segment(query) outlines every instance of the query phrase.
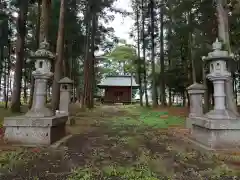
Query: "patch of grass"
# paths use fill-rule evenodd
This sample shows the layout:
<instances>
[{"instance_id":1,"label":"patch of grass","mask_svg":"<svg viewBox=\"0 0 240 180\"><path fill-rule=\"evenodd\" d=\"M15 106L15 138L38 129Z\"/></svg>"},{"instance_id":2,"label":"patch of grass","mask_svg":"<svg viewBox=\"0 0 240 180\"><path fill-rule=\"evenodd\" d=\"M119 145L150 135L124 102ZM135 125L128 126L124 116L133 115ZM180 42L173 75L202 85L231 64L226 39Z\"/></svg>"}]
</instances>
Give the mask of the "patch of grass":
<instances>
[{"instance_id":1,"label":"patch of grass","mask_svg":"<svg viewBox=\"0 0 240 180\"><path fill-rule=\"evenodd\" d=\"M142 141L141 136L124 136L126 137L121 137L123 138L119 139L120 142L124 144L129 146L131 149L138 149L140 145L141 145L143 140Z\"/></svg>"},{"instance_id":2,"label":"patch of grass","mask_svg":"<svg viewBox=\"0 0 240 180\"><path fill-rule=\"evenodd\" d=\"M122 180L159 180L158 176L153 172L146 166L132 167L126 167L114 165L109 165L103 167L99 169L95 169L92 167L79 168L74 170L72 175L70 176L68 180L87 180L100 179L109 180L113 179ZM160 179L164 180L163 178Z\"/></svg>"},{"instance_id":3,"label":"patch of grass","mask_svg":"<svg viewBox=\"0 0 240 180\"><path fill-rule=\"evenodd\" d=\"M138 126L143 125L142 122L141 122L137 119L135 119L131 117L116 117L118 118L113 118L112 121L107 122L109 123L113 126L117 126L115 127L120 126L120 127L127 126Z\"/></svg>"},{"instance_id":4,"label":"patch of grass","mask_svg":"<svg viewBox=\"0 0 240 180\"><path fill-rule=\"evenodd\" d=\"M150 109L146 107L142 107L138 105L122 105L124 106L120 106L119 108L124 111L128 112L130 114L134 115L138 115L143 111L147 111Z\"/></svg>"},{"instance_id":5,"label":"patch of grass","mask_svg":"<svg viewBox=\"0 0 240 180\"><path fill-rule=\"evenodd\" d=\"M145 125L158 128L167 128L173 126L182 126L184 124L184 120L182 118L174 116L169 116L167 112L159 112L149 111L149 112L141 114L139 120L143 122Z\"/></svg>"},{"instance_id":6,"label":"patch of grass","mask_svg":"<svg viewBox=\"0 0 240 180\"><path fill-rule=\"evenodd\" d=\"M184 119L180 117L175 116L171 116L166 112L160 112L154 111L150 109L146 108L137 108L133 110L135 111L129 111L134 114L129 114L128 116L124 116L115 118L110 122L112 125L113 126L143 126L148 127L161 128L163 129L168 128L174 126L183 126L184 124ZM135 117L136 114L138 114L139 115Z\"/></svg>"},{"instance_id":7,"label":"patch of grass","mask_svg":"<svg viewBox=\"0 0 240 180\"><path fill-rule=\"evenodd\" d=\"M226 164L222 163L221 165L214 167L216 168L210 169L210 168L206 170L200 172L201 175L207 177L211 177L211 179L222 179L220 178L226 176L239 177L240 173L236 171L229 169L227 165L226 167Z\"/></svg>"},{"instance_id":8,"label":"patch of grass","mask_svg":"<svg viewBox=\"0 0 240 180\"><path fill-rule=\"evenodd\" d=\"M0 170L10 170L14 167L20 164L25 163L34 158L38 156L38 153L31 151L30 151L26 149L19 148L14 150L8 151L0 151Z\"/></svg>"}]
</instances>

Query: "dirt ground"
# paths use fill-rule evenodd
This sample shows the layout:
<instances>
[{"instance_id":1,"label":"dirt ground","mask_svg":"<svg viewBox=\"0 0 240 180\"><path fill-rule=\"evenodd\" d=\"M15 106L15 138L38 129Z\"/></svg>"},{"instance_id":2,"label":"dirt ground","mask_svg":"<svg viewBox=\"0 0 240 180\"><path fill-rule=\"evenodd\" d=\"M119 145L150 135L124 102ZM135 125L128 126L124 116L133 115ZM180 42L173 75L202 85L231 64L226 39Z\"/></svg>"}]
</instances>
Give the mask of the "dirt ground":
<instances>
[{"instance_id":1,"label":"dirt ground","mask_svg":"<svg viewBox=\"0 0 240 180\"><path fill-rule=\"evenodd\" d=\"M76 125L67 127L68 132L74 135L60 147L56 149L48 149L37 148L28 150L28 156L32 155L34 157L27 161L22 156L22 161L13 167L2 168L0 172L0 179L9 180L111 180L162 180L166 179L179 180L196 180L204 179L208 180L215 179L240 179L240 174L235 175L239 169L237 164L231 172L229 168L217 155L210 153L203 153L192 148L190 144L182 140L181 137L172 131L160 130L152 127L124 124L114 124L113 118L118 117L124 118L126 117L137 118L138 114L136 111L132 112L120 107L108 106L104 106L92 111L82 112L76 112L75 119ZM170 115L186 116L188 109L180 108L167 109ZM154 111L165 111L165 109L154 109ZM187 135L185 131L182 135Z\"/></svg>"}]
</instances>

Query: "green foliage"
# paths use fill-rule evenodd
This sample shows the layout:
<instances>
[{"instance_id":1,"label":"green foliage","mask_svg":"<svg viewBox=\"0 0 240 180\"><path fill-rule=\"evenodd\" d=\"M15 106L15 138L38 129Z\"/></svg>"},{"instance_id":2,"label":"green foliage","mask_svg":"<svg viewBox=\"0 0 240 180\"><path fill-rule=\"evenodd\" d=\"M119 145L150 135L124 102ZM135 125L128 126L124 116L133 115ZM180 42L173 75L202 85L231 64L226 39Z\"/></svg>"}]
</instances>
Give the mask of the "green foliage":
<instances>
[{"instance_id":1,"label":"green foliage","mask_svg":"<svg viewBox=\"0 0 240 180\"><path fill-rule=\"evenodd\" d=\"M139 120L143 122L145 124L152 127L161 128L167 128L173 126L183 126L184 124L184 119L179 117L169 116L167 112L159 112L149 111L151 112L143 113L141 114ZM161 116L164 116L164 118L161 118Z\"/></svg>"},{"instance_id":2,"label":"green foliage","mask_svg":"<svg viewBox=\"0 0 240 180\"><path fill-rule=\"evenodd\" d=\"M135 48L132 47L128 45L121 45L117 46L114 50L113 48L113 51L107 56L114 59L118 61L124 61L131 60L135 60L137 56L136 57L136 52Z\"/></svg>"},{"instance_id":3,"label":"green foliage","mask_svg":"<svg viewBox=\"0 0 240 180\"><path fill-rule=\"evenodd\" d=\"M202 66L203 68L202 56L206 56L212 49L212 44L215 40L217 36L217 23L216 8L213 2L208 0L198 1L171 0L167 1L154 0L155 5L154 8L154 12L160 12L158 13L154 13L154 20L155 52L154 57L156 64L156 81L160 83L162 78L163 78L168 88L177 93L183 93L188 85L193 84L192 75L193 68L194 68L198 83L202 81ZM147 62L152 55L151 50L152 42L150 37L151 33L151 22L150 1L132 0L132 5L134 12L134 18L136 21L138 16L139 23L135 22L132 34L131 34L137 42L137 28L140 28L140 43L141 51L143 51L143 47L147 47L146 51L147 57L146 55ZM229 16L230 37L232 48L234 54L239 54L239 49L237 43L239 39L239 30L238 21L240 13L237 13L236 8L239 9L239 4L232 0L230 4L231 4ZM159 34L160 30L160 14L163 13L164 19L164 52L165 72L165 76L166 77L161 77L160 73L159 59L161 58L160 45L161 39ZM142 22L145 26L144 30L142 26ZM152 79L153 75L148 73ZM194 67L191 66L194 61ZM144 24L142 21L144 18ZM188 38L192 36L192 39ZM146 40L143 42L143 38Z\"/></svg>"},{"instance_id":4,"label":"green foliage","mask_svg":"<svg viewBox=\"0 0 240 180\"><path fill-rule=\"evenodd\" d=\"M137 71L136 70L135 62L137 58L136 49L133 47L129 45L125 44L126 45L119 45L113 49L111 53L109 53L106 57L112 60L113 61L117 62L118 66L121 66L122 63L123 65L123 71L125 72L121 72L125 74L125 73L129 74ZM117 67L119 68L121 67Z\"/></svg>"},{"instance_id":5,"label":"green foliage","mask_svg":"<svg viewBox=\"0 0 240 180\"><path fill-rule=\"evenodd\" d=\"M8 151L1 151L0 154L0 170L10 170L11 172L11 169L18 165L26 163L34 158L35 158L40 155L38 154L25 149L19 148L14 150Z\"/></svg>"},{"instance_id":6,"label":"green foliage","mask_svg":"<svg viewBox=\"0 0 240 180\"><path fill-rule=\"evenodd\" d=\"M96 50L100 49L104 51L111 51L118 39L114 36L114 32L113 28L105 27L107 26L101 22L106 21L104 22L113 20L113 18L106 15L105 8L110 8L115 0L99 1L97 3L94 1L85 1L67 0L66 3L65 18L64 53L64 57L65 63L67 67L68 72L67 76L71 76L75 83L75 87L77 87L81 90L83 87L83 64L85 53L86 25L86 21L93 12L98 13L99 17L98 26L96 32L95 42ZM38 5L35 0L35 2L31 3L29 9L27 25L28 32L28 36L26 37L27 57L29 57L30 52L35 52L37 46L36 41L38 36L37 31L37 25L39 13L38 12ZM51 0L51 10L49 20L50 20L49 27L49 39L50 43L51 51L56 52L56 46L59 22L60 4L60 0ZM101 68L96 67L96 82L99 82L102 77ZM34 68L32 62L26 64L26 71L29 72ZM86 12L88 5L94 3L93 7L91 8L91 12ZM24 74L26 80L30 83L30 73L26 73L28 74ZM96 61L96 66L98 66L99 61ZM112 11L116 11L113 8Z\"/></svg>"},{"instance_id":7,"label":"green foliage","mask_svg":"<svg viewBox=\"0 0 240 180\"><path fill-rule=\"evenodd\" d=\"M147 108L140 109L142 110L138 112L138 118L128 117L119 117L114 120L113 123L114 126L138 126L142 127L146 126L154 128L161 128L163 129L168 128L172 126L183 126L184 124L184 119L179 117L171 116L166 112L158 112Z\"/></svg>"},{"instance_id":8,"label":"green foliage","mask_svg":"<svg viewBox=\"0 0 240 180\"><path fill-rule=\"evenodd\" d=\"M116 178L120 180L158 180L157 176L148 169L148 167L141 167L137 168L131 167L127 167L108 165L110 166L106 166L102 167L101 172L101 176L105 178L104 179L108 180ZM88 168L80 168L76 170L75 169L74 174L67 180L91 180L97 178L99 178L99 174L100 174L99 170L94 171L94 169Z\"/></svg>"}]
</instances>

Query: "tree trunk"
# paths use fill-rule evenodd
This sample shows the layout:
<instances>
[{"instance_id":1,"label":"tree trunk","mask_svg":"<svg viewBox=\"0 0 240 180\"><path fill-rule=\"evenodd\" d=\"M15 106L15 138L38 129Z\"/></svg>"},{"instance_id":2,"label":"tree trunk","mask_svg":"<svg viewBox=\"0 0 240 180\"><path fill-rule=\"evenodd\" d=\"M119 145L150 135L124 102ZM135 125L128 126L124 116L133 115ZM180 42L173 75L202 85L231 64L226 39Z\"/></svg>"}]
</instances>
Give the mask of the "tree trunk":
<instances>
[{"instance_id":1,"label":"tree trunk","mask_svg":"<svg viewBox=\"0 0 240 180\"><path fill-rule=\"evenodd\" d=\"M160 99L161 105L166 106L165 88L165 72L164 55L164 38L163 34L164 33L163 31L164 29L163 14L164 16L163 11L163 6L161 7L160 18L160 49L161 47L160 52L160 64L161 68L160 73L161 78L159 79L161 80L160 85L161 95Z\"/></svg>"},{"instance_id":2,"label":"tree trunk","mask_svg":"<svg viewBox=\"0 0 240 180\"><path fill-rule=\"evenodd\" d=\"M24 47L25 43L26 27L26 23L28 8L28 1L20 1L20 10L19 15L17 19L17 34L16 61L15 67L14 82L13 92L12 96L11 111L14 112L20 112L21 108L20 95L21 97L21 87L22 73L22 69L24 61Z\"/></svg>"},{"instance_id":3,"label":"tree trunk","mask_svg":"<svg viewBox=\"0 0 240 180\"><path fill-rule=\"evenodd\" d=\"M169 94L168 101L169 101L168 104L170 106L172 106L172 93L170 88L167 90L169 90Z\"/></svg>"},{"instance_id":4,"label":"tree trunk","mask_svg":"<svg viewBox=\"0 0 240 180\"><path fill-rule=\"evenodd\" d=\"M50 18L51 4L51 0L39 0L38 2L40 5L40 1L42 1L41 15L40 13L39 16L41 17L40 20L41 24L40 22L40 26L39 43L41 43L45 38L48 42L49 25Z\"/></svg>"},{"instance_id":5,"label":"tree trunk","mask_svg":"<svg viewBox=\"0 0 240 180\"><path fill-rule=\"evenodd\" d=\"M172 69L171 68L171 64L172 65L171 63L172 53L172 24L170 24L168 28L168 70ZM173 100L172 95L172 91L171 87L168 87L169 94L168 101L168 105L171 106L172 106L172 98ZM172 21L172 17L170 15L169 17L170 18L170 22ZM171 6L169 10L171 13Z\"/></svg>"},{"instance_id":6,"label":"tree trunk","mask_svg":"<svg viewBox=\"0 0 240 180\"><path fill-rule=\"evenodd\" d=\"M228 11L226 7L227 7L227 1L225 0L216 0L216 6L218 22L218 36L220 40L224 43L227 50L231 53L230 43L229 34L229 30L228 15Z\"/></svg>"},{"instance_id":7,"label":"tree trunk","mask_svg":"<svg viewBox=\"0 0 240 180\"><path fill-rule=\"evenodd\" d=\"M92 18L92 22L91 39L91 58L93 58L89 60L91 60L90 68L92 69L90 71L91 79L89 79L90 84L89 91L91 94L90 99L90 103L88 107L89 108L93 108L94 106L94 96L95 90L96 84L95 86L96 80L95 78L96 74L96 69L95 67L96 61L94 53L95 51L95 38L98 25L98 18L95 13L94 15L93 13Z\"/></svg>"},{"instance_id":8,"label":"tree trunk","mask_svg":"<svg viewBox=\"0 0 240 180\"><path fill-rule=\"evenodd\" d=\"M8 58L6 60L5 58L4 65L4 73L5 71L4 76L4 93L3 91L4 97L5 107L7 110L7 104L9 103L5 103L8 101L7 96L8 87L7 89L8 84L7 86L8 82L7 84L8 77L7 79L8 73L9 61L10 63L9 58L10 54L8 54ZM8 48L10 48L10 45L8 45Z\"/></svg>"},{"instance_id":9,"label":"tree trunk","mask_svg":"<svg viewBox=\"0 0 240 180\"><path fill-rule=\"evenodd\" d=\"M3 63L5 61L4 56L4 46L5 45L1 44L0 51L0 63L1 61L0 66L0 95L3 89L2 86L2 82L1 84L2 80L3 77L1 76L5 75L3 74L7 72L5 71L4 70L5 66L4 68Z\"/></svg>"},{"instance_id":10,"label":"tree trunk","mask_svg":"<svg viewBox=\"0 0 240 180\"><path fill-rule=\"evenodd\" d=\"M189 12L188 15L188 25L191 30L189 30L188 35L189 35L188 40L188 51L189 59L191 62L192 79L192 83L196 83L196 74L195 65L193 53L194 40L193 38L192 31L191 27L192 29L192 16L193 16L191 12Z\"/></svg>"},{"instance_id":11,"label":"tree trunk","mask_svg":"<svg viewBox=\"0 0 240 180\"><path fill-rule=\"evenodd\" d=\"M9 108L8 107L9 95L9 83L10 77L11 61L11 41L9 37L8 44L8 56L6 65L7 69L5 82L5 109ZM9 25L9 30L11 31L10 27Z\"/></svg>"},{"instance_id":12,"label":"tree trunk","mask_svg":"<svg viewBox=\"0 0 240 180\"><path fill-rule=\"evenodd\" d=\"M52 109L54 112L58 109L59 105L60 93L60 88L59 83L58 83L61 78L62 74L62 64L63 60L64 42L64 32L65 6L65 0L61 0L60 12L59 23L58 35L57 42L56 55L56 59L54 69L55 69L54 74L53 86L52 93L52 99L51 106L52 104Z\"/></svg>"},{"instance_id":13,"label":"tree trunk","mask_svg":"<svg viewBox=\"0 0 240 180\"><path fill-rule=\"evenodd\" d=\"M182 93L182 106L185 107L186 105L186 96L184 95L186 95L185 91L183 92Z\"/></svg>"},{"instance_id":14,"label":"tree trunk","mask_svg":"<svg viewBox=\"0 0 240 180\"><path fill-rule=\"evenodd\" d=\"M138 60L137 65L138 71L137 69L138 75L139 90L140 100L140 106L143 106L143 98L142 100L143 96L142 83L141 74L142 70L141 65L140 48L140 31L139 16L139 8L137 4L136 20L137 32L137 52Z\"/></svg>"},{"instance_id":15,"label":"tree trunk","mask_svg":"<svg viewBox=\"0 0 240 180\"><path fill-rule=\"evenodd\" d=\"M24 76L24 82L23 87L24 85L23 92L23 96L24 104L27 104L27 81L26 77L27 73L26 75L26 71L25 69L24 74L25 78Z\"/></svg>"},{"instance_id":16,"label":"tree trunk","mask_svg":"<svg viewBox=\"0 0 240 180\"><path fill-rule=\"evenodd\" d=\"M24 68L23 66L24 71L22 75L23 75L23 100L24 104L27 104L27 64L25 60L24 63Z\"/></svg>"},{"instance_id":17,"label":"tree trunk","mask_svg":"<svg viewBox=\"0 0 240 180\"><path fill-rule=\"evenodd\" d=\"M40 36L43 36L41 35L40 35L40 31L41 15L41 0L38 0L38 15L36 27L36 35L35 33L36 41L36 45L35 49L36 51L39 47L40 41ZM34 88L35 80L34 82L34 77L32 75L32 70L30 73L31 80L29 81L31 81L30 94L29 103L28 107L31 108L33 103L33 98ZM42 34L44 32L43 30ZM41 37L42 39L44 38L42 37ZM43 7L45 7L44 5Z\"/></svg>"},{"instance_id":18,"label":"tree trunk","mask_svg":"<svg viewBox=\"0 0 240 180\"><path fill-rule=\"evenodd\" d=\"M85 49L84 66L84 85L83 92L81 100L81 106L82 108L86 108L87 103L88 104L90 96L89 98L89 95L88 91L89 83L89 66L90 62L89 64L90 57L89 59L90 53L90 22L90 18L88 16L89 8L86 13L86 28L85 45Z\"/></svg>"},{"instance_id":19,"label":"tree trunk","mask_svg":"<svg viewBox=\"0 0 240 180\"><path fill-rule=\"evenodd\" d=\"M144 77L144 88L145 98L147 108L149 105L148 99L147 84L147 79L146 64L146 48L145 33L145 22L144 7L144 0L142 0L141 2L142 10L142 14L141 12L142 16L142 42L143 58L143 67L144 65L143 69L144 68L143 72L144 74L143 73Z\"/></svg>"},{"instance_id":20,"label":"tree trunk","mask_svg":"<svg viewBox=\"0 0 240 180\"><path fill-rule=\"evenodd\" d=\"M204 67L204 64L202 70L203 75L202 73L203 78L202 76L203 82L203 84L206 89L204 95L204 111L205 113L209 111L209 95L207 83L206 75L206 71Z\"/></svg>"},{"instance_id":21,"label":"tree trunk","mask_svg":"<svg viewBox=\"0 0 240 180\"><path fill-rule=\"evenodd\" d=\"M226 103L226 107L230 110L235 114L238 115L237 105L236 104L234 99L233 90L233 79L234 78L230 77L229 78L225 83L226 98L227 102Z\"/></svg>"},{"instance_id":22,"label":"tree trunk","mask_svg":"<svg viewBox=\"0 0 240 180\"><path fill-rule=\"evenodd\" d=\"M155 73L155 45L154 28L155 24L154 21L154 0L151 0L150 3L151 22L151 59L152 73L151 71L152 75L152 97L153 107L156 107L158 105L157 94L157 89Z\"/></svg>"},{"instance_id":23,"label":"tree trunk","mask_svg":"<svg viewBox=\"0 0 240 180\"><path fill-rule=\"evenodd\" d=\"M6 89L5 104L5 109L9 108L8 107L9 98L9 94L10 80L10 72L11 64L10 66L11 59L10 58L11 50L9 51L8 64L7 63L8 67L7 72L8 76L7 74L6 85ZM9 45L9 50L11 46L12 45Z\"/></svg>"}]
</instances>

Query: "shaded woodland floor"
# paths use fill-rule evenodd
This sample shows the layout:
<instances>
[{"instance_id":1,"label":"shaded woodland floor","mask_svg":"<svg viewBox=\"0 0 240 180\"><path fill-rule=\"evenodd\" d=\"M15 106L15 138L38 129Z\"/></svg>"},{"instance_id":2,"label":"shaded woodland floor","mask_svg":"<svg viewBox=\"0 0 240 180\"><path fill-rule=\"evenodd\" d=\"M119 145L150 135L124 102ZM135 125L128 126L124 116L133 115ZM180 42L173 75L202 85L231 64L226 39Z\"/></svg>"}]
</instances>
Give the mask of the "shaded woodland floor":
<instances>
[{"instance_id":1,"label":"shaded woodland floor","mask_svg":"<svg viewBox=\"0 0 240 180\"><path fill-rule=\"evenodd\" d=\"M184 137L188 135L188 131L183 128L184 120L187 110L182 108L160 109L151 110L133 106L100 106L92 111L80 112L76 111L74 117L76 121L76 125L67 127L69 133L74 135L60 147L56 149L46 148L29 148L25 149L21 148L0 152L0 179L9 180L81 180L158 180L171 179L175 180L226 179L240 179L240 156L231 154L226 155L207 153L194 149L191 144L185 141Z\"/></svg>"}]
</instances>

